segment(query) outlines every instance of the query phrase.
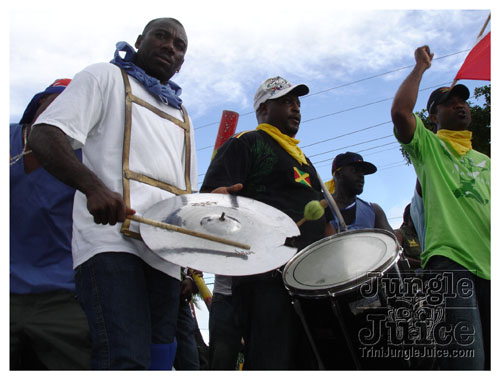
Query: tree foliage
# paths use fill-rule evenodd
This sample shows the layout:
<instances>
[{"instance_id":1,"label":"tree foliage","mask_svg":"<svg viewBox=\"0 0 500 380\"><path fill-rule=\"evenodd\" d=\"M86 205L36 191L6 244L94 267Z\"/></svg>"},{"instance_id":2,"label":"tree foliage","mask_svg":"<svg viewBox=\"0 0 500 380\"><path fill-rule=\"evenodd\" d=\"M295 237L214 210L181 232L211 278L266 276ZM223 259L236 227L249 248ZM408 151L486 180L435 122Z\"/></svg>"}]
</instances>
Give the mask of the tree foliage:
<instances>
[{"instance_id":1,"label":"tree foliage","mask_svg":"<svg viewBox=\"0 0 500 380\"><path fill-rule=\"evenodd\" d=\"M470 107L472 121L468 129L472 132L472 145L474 149L485 154L489 157L491 157L491 85L486 85L486 86L475 88L473 97L478 100L484 96L484 103L482 106L474 105L469 101L468 103ZM433 129L433 124L430 119L427 110L423 109L422 111L416 113L422 120L426 128L432 131ZM401 146L400 150L408 164L411 164L411 160L407 152Z\"/></svg>"}]
</instances>

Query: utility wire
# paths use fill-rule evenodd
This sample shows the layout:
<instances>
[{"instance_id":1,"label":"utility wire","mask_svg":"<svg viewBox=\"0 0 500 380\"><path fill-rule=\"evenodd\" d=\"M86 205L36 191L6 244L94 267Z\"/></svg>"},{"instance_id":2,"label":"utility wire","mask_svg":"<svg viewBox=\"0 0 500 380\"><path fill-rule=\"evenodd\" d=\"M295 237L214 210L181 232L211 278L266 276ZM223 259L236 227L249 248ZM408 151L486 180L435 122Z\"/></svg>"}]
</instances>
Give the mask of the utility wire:
<instances>
[{"instance_id":1,"label":"utility wire","mask_svg":"<svg viewBox=\"0 0 500 380\"><path fill-rule=\"evenodd\" d=\"M410 65L375 75L323 90L307 95L307 97L316 95L351 85L379 77L413 67L415 65ZM338 114L350 111L391 100L394 98L390 97L372 102L341 110L302 121L301 124L317 120ZM358 133L384 125L392 123L392 121L388 121L364 128L315 142L301 147L301 149L307 148L316 145ZM393 135L389 135L383 137L374 139L359 143L311 155L308 157L314 157L341 150L390 137ZM467 49L458 52L449 54L441 57L435 58L434 61L469 51L471 49ZM396 142L390 142L392 143L384 144L358 151L361 152L371 150L380 147L398 143ZM442 86L447 84L447 82L421 89L419 89L419 92ZM219 122L214 122L195 128L195 130L210 126L218 123ZM332 160L330 158L325 160L315 162L314 165ZM196 150L199 151L208 149L212 146L207 146ZM240 117L254 113L251 111L240 115ZM206 173L198 174L198 177L204 176ZM401 164L401 166L406 164Z\"/></svg>"},{"instance_id":2,"label":"utility wire","mask_svg":"<svg viewBox=\"0 0 500 380\"><path fill-rule=\"evenodd\" d=\"M301 122L301 124L331 116L342 113L365 107L393 99L393 97L388 98L372 102L360 105L346 109L340 110L333 113L323 115ZM353 131L337 136L318 141L301 147L303 149L315 145L333 140L344 137L383 125L388 124L393 122L391 121L381 123ZM435 85L421 89L419 89L419 92L446 85L448 83L440 83L442 84ZM210 148L210 146L209 146L196 150L198 151Z\"/></svg>"},{"instance_id":3,"label":"utility wire","mask_svg":"<svg viewBox=\"0 0 500 380\"><path fill-rule=\"evenodd\" d=\"M367 154L362 155L366 157L385 152L394 150L398 148L399 147L391 147L393 148L384 149L376 152L372 152ZM360 152L375 149L379 147L381 147L396 144L400 144L396 141L389 143L370 148L361 151L357 151ZM332 161L326 160L322 162L330 161L328 163L319 165L315 165L316 168L320 168L328 166L330 166Z\"/></svg>"},{"instance_id":4,"label":"utility wire","mask_svg":"<svg viewBox=\"0 0 500 380\"><path fill-rule=\"evenodd\" d=\"M395 168L398 167L409 166L405 163L403 163L389 167L385 167L379 170L380 171L382 171Z\"/></svg>"},{"instance_id":5,"label":"utility wire","mask_svg":"<svg viewBox=\"0 0 500 380\"><path fill-rule=\"evenodd\" d=\"M345 87L365 81L367 81L382 76L391 74L395 72L414 67L414 64L395 69L382 73L350 82L341 85L318 91L314 93L311 93L305 96L306 97L314 96L323 93ZM433 61L435 61L446 58L466 52L470 51L472 49L468 49L452 53L439 57L434 58ZM209 126L216 125L220 122L217 121L202 125L193 129L196 130L208 127ZM240 114L240 117L248 116L254 113L254 111L250 111L245 113ZM205 147L201 149L208 149Z\"/></svg>"},{"instance_id":6,"label":"utility wire","mask_svg":"<svg viewBox=\"0 0 500 380\"><path fill-rule=\"evenodd\" d=\"M361 108L371 105L383 102L389 100L391 100L395 97L388 98L369 103L338 111L332 113L319 116L318 117L301 122L301 124L311 121L323 118L337 114L350 111ZM338 138L347 136L372 128L380 126L385 124L392 123L392 121L387 121L389 122L384 122L376 125L353 131L342 135L331 138L325 139L308 145L300 148L307 147L328 141ZM418 90L420 92L439 87L446 85L448 83L440 83L442 84L435 85Z\"/></svg>"},{"instance_id":7,"label":"utility wire","mask_svg":"<svg viewBox=\"0 0 500 380\"><path fill-rule=\"evenodd\" d=\"M395 142L388 143L387 145L398 144L398 147L394 147L386 149L381 150L376 152L372 152L365 155L364 155L365 157L374 155L376 154L385 152L393 150L399 148L399 144L396 140Z\"/></svg>"},{"instance_id":8,"label":"utility wire","mask_svg":"<svg viewBox=\"0 0 500 380\"><path fill-rule=\"evenodd\" d=\"M371 140L347 146L333 150L329 151L330 152L347 149L348 148L370 142L383 139L383 138L392 137L392 135L389 135L384 137ZM372 147L356 151L359 153L367 151L368 151L382 147L388 146L390 145L399 144L396 140L385 144L382 144ZM323 163L329 161L327 162L332 162L332 158L329 158L324 160L313 162L313 165L319 167L323 167L321 166L317 166L317 164ZM388 149L378 152L374 152L371 154L374 154L389 150L391 150L392 149ZM204 176L207 173L200 173L202 174L198 174L198 177ZM323 154L329 152L319 153L318 155Z\"/></svg>"},{"instance_id":9,"label":"utility wire","mask_svg":"<svg viewBox=\"0 0 500 380\"><path fill-rule=\"evenodd\" d=\"M307 156L310 157L308 158L315 157L329 153L340 150L343 150L349 148L367 143L384 139L394 137L392 134L389 135L369 140L354 144L348 145L343 147L337 148L327 151L311 155Z\"/></svg>"},{"instance_id":10,"label":"utility wire","mask_svg":"<svg viewBox=\"0 0 500 380\"><path fill-rule=\"evenodd\" d=\"M351 135L374 128L387 124L392 123L392 121L387 121L382 123L381 123L371 126L353 131L340 135L330 138L316 142L306 145L299 147L303 149L322 143Z\"/></svg>"},{"instance_id":11,"label":"utility wire","mask_svg":"<svg viewBox=\"0 0 500 380\"><path fill-rule=\"evenodd\" d=\"M375 149L380 147L387 146L393 144L398 144L396 143L398 142L394 141L389 143L379 145L361 150L356 151L358 152L358 153L366 151ZM325 162L329 161L330 163L333 159L334 158L329 158L319 161L313 162L313 166L314 165ZM360 144L356 144L349 146L348 146L341 148L335 149L338 150L343 150L355 145L359 145L363 143L358 143Z\"/></svg>"}]
</instances>

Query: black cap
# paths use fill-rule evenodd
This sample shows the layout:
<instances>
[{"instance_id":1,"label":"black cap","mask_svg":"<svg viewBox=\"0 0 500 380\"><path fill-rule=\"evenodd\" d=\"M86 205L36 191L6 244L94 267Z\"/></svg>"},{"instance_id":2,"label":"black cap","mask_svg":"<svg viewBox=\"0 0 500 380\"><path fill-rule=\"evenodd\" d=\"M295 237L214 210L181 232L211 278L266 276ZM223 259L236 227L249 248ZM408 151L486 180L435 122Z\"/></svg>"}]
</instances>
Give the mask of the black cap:
<instances>
[{"instance_id":1,"label":"black cap","mask_svg":"<svg viewBox=\"0 0 500 380\"><path fill-rule=\"evenodd\" d=\"M364 161L361 155L351 152L348 152L337 155L333 161L332 166L332 173L344 166L351 165L358 165L362 167L365 175L375 173L377 170L376 166L371 163Z\"/></svg>"},{"instance_id":2,"label":"black cap","mask_svg":"<svg viewBox=\"0 0 500 380\"><path fill-rule=\"evenodd\" d=\"M441 87L433 91L430 96L427 103L427 109L430 115L433 107L444 102L451 96L456 95L460 97L461 99L466 100L470 97L470 93L467 87L463 85L459 84L452 87Z\"/></svg>"}]
</instances>

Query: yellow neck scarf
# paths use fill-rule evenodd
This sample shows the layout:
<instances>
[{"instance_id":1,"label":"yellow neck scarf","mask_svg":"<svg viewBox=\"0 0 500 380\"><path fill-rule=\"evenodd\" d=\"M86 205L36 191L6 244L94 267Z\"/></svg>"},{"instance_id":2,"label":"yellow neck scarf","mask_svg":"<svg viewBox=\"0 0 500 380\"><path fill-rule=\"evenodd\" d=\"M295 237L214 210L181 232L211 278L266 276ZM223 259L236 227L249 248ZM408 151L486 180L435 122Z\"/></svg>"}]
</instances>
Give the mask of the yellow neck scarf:
<instances>
[{"instance_id":1,"label":"yellow neck scarf","mask_svg":"<svg viewBox=\"0 0 500 380\"><path fill-rule=\"evenodd\" d=\"M455 131L442 129L437 131L437 136L444 141L448 142L453 148L456 152L462 156L472 149L471 139L472 139L472 131Z\"/></svg>"},{"instance_id":2,"label":"yellow neck scarf","mask_svg":"<svg viewBox=\"0 0 500 380\"><path fill-rule=\"evenodd\" d=\"M308 165L308 163L303 152L301 150L297 145L300 141L282 133L279 129L269 124L264 123L257 126L257 130L262 130L268 134L289 154L297 161L302 164Z\"/></svg>"},{"instance_id":3,"label":"yellow neck scarf","mask_svg":"<svg viewBox=\"0 0 500 380\"><path fill-rule=\"evenodd\" d=\"M333 177L332 179L326 182L325 181L325 185L327 189L330 194L333 194L335 190L335 181Z\"/></svg>"}]
</instances>

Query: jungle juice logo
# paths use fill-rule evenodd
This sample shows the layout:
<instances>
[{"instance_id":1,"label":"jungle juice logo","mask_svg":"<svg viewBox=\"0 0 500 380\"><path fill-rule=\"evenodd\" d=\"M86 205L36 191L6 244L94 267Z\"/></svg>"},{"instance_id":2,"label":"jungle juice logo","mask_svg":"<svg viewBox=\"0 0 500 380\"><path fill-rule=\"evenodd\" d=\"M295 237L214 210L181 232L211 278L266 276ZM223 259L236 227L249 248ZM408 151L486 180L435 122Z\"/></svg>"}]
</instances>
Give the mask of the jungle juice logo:
<instances>
[{"instance_id":1,"label":"jungle juice logo","mask_svg":"<svg viewBox=\"0 0 500 380\"><path fill-rule=\"evenodd\" d=\"M471 347L475 340L475 328L469 320L459 320L455 322L447 322L446 317L447 311L455 305L466 304L470 305L474 292L474 284L471 279L461 275L461 271L447 271L426 274L425 278L413 276L385 276L374 281L364 283L360 288L361 297L367 299L378 297L384 300L383 312L366 310L364 314L366 322L359 330L357 334L362 355L369 353L373 348L381 345L385 350L384 356L392 356L396 349L420 349L420 352L427 350L429 355L438 353L444 348L452 346L466 349ZM456 356L464 354L455 352ZM468 307L478 307L474 305ZM391 355L390 348L393 350Z\"/></svg>"}]
</instances>

